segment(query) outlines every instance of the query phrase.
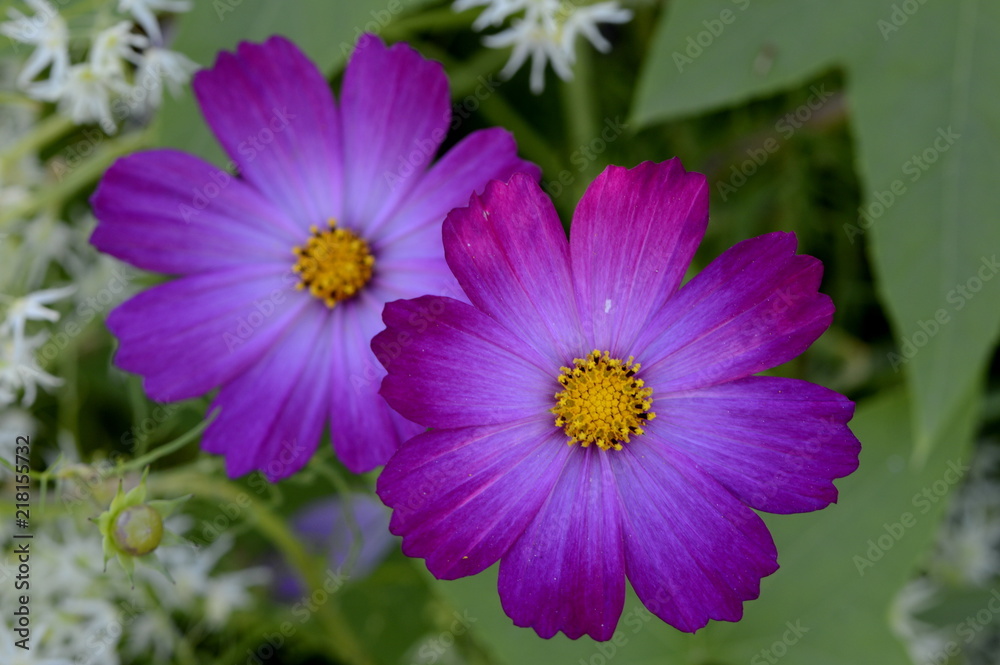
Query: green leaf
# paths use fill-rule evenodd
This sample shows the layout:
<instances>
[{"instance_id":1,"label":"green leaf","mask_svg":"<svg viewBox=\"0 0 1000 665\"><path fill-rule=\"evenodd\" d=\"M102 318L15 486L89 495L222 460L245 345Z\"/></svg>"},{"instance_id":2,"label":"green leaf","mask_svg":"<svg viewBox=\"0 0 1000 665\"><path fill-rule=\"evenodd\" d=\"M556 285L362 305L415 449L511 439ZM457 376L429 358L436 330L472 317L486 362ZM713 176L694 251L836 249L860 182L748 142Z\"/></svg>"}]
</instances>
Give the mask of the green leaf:
<instances>
[{"instance_id":1,"label":"green leaf","mask_svg":"<svg viewBox=\"0 0 1000 665\"><path fill-rule=\"evenodd\" d=\"M1000 88L987 84L1000 57L1000 42L993 37L1000 28L1000 4L983 0L958 0L954 2L844 0L840 2L792 0L677 0L665 11L634 101L634 121L640 126L737 103L797 85L834 68L844 69L867 214L846 220L842 230L854 241L868 240L878 286L894 326L901 353L888 359L906 374L915 397L914 419L918 455L924 455L947 431L945 424L962 408L961 397L982 381L981 370L993 349L1000 326L1000 280L992 279L1000 269L993 258L1000 248L1000 190L993 182L994 152L1000 141ZM802 106L775 126L785 141L791 139L801 118L814 112ZM824 91L816 90L815 107L823 104Z\"/></svg>"},{"instance_id":2,"label":"green leaf","mask_svg":"<svg viewBox=\"0 0 1000 665\"><path fill-rule=\"evenodd\" d=\"M301 0L278 3L243 0L206 0L194 4L192 11L181 16L177 40L171 46L204 67L211 67L219 50L233 50L240 41L262 41L272 35L282 35L292 40L325 72L334 72L344 64L358 36L365 32L380 32L393 21L428 0L354 0L350 2L330 2L326 0ZM159 114L159 137L155 145L185 150L221 165L227 161L201 116L192 94L188 90L180 100L167 100Z\"/></svg>"},{"instance_id":3,"label":"green leaf","mask_svg":"<svg viewBox=\"0 0 1000 665\"><path fill-rule=\"evenodd\" d=\"M764 515L778 547L780 570L763 581L760 599L746 603L744 619L737 623L714 622L694 635L680 633L649 614L631 593L614 639L602 645L585 638L573 642L560 635L550 640L538 639L530 629L515 628L502 611L496 589L496 566L479 576L434 585L457 608L476 618L476 636L504 663L592 663L624 654L629 665L673 663L679 665L760 664L770 662L765 651L781 658L782 665L841 665L845 663L878 663L882 665L909 665L905 651L890 630L890 607L894 597L913 572L935 534L947 496L962 476L951 469L962 468L964 457L942 447L919 469L910 462L911 434L906 427L910 405L902 394L896 393L871 400L860 407L851 426L864 444L859 471L838 482L840 502L819 512L796 515ZM966 407L950 425L957 441L969 442L977 404L968 399Z\"/></svg>"},{"instance_id":4,"label":"green leaf","mask_svg":"<svg viewBox=\"0 0 1000 665\"><path fill-rule=\"evenodd\" d=\"M433 631L434 625L428 613L422 610L430 601L428 585L414 567L401 553L396 553L361 581L344 589L341 600L347 617L358 639L376 663L402 663L404 656L421 637Z\"/></svg>"}]
</instances>

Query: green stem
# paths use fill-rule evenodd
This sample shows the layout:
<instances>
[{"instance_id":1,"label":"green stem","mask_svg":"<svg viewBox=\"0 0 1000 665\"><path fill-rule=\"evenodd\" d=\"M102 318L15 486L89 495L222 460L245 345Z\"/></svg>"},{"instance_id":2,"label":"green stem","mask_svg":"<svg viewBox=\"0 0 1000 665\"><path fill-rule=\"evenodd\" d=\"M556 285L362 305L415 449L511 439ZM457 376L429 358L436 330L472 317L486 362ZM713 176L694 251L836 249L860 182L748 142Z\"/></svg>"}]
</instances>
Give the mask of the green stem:
<instances>
[{"instance_id":1,"label":"green stem","mask_svg":"<svg viewBox=\"0 0 1000 665\"><path fill-rule=\"evenodd\" d=\"M213 420L217 412L213 412L209 417L192 429L171 442L160 446L153 450L120 466L119 470L123 472L134 469L142 468L151 464L157 460L179 450L191 442L197 439Z\"/></svg>"},{"instance_id":2,"label":"green stem","mask_svg":"<svg viewBox=\"0 0 1000 665\"><path fill-rule=\"evenodd\" d=\"M282 518L236 485L216 477L192 471L160 472L149 477L149 484L159 495L192 493L204 499L233 502L243 505L249 500L248 512L258 532L276 546L287 562L295 568L308 589L317 589L323 586L325 568L316 565L317 560L310 556ZM335 600L331 597L316 610L326 635L328 644L333 654L340 660L349 665L375 665L373 661L360 645Z\"/></svg>"},{"instance_id":3,"label":"green stem","mask_svg":"<svg viewBox=\"0 0 1000 665\"><path fill-rule=\"evenodd\" d=\"M341 473L332 465L318 463L315 467L317 471L331 481L342 501L341 509L348 527L352 540L348 557L344 565L343 574L349 578L352 574L361 549L363 536L356 518L351 489Z\"/></svg>"},{"instance_id":4,"label":"green stem","mask_svg":"<svg viewBox=\"0 0 1000 665\"><path fill-rule=\"evenodd\" d=\"M3 173L27 154L34 152L61 137L72 129L74 125L70 119L60 114L53 114L37 123L32 130L11 146L0 158L0 173Z\"/></svg>"},{"instance_id":5,"label":"green stem","mask_svg":"<svg viewBox=\"0 0 1000 665\"><path fill-rule=\"evenodd\" d=\"M0 212L0 228L14 220L30 217L42 209L57 206L98 179L112 162L120 156L136 150L146 144L149 137L147 131L126 135L100 146L89 160L54 185L38 192L19 204Z\"/></svg>"},{"instance_id":6,"label":"green stem","mask_svg":"<svg viewBox=\"0 0 1000 665\"><path fill-rule=\"evenodd\" d=\"M588 48L582 48L579 53L577 61L574 66L574 76L572 80L561 83L560 92L563 109L563 117L568 127L570 151L574 152L588 146L599 134L601 127L598 119L593 95L591 62L592 56ZM588 161L582 170L582 177L577 177L573 184L577 201L581 197L586 187L600 170L599 166L606 160L596 158ZM590 150L583 150L583 155L590 155Z\"/></svg>"}]
</instances>

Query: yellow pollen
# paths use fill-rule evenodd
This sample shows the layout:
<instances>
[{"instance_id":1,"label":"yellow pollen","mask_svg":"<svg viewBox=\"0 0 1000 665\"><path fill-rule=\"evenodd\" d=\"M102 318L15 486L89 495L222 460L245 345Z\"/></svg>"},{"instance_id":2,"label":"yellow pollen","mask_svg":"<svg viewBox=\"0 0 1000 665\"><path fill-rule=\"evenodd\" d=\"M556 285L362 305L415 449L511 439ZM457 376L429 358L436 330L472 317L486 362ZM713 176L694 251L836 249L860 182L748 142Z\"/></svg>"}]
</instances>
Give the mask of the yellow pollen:
<instances>
[{"instance_id":1,"label":"yellow pollen","mask_svg":"<svg viewBox=\"0 0 1000 665\"><path fill-rule=\"evenodd\" d=\"M644 387L643 380L634 378L641 366L631 357L626 361L610 357L609 352L594 350L582 359L573 359L574 367L560 367L561 373L557 379L564 389L555 395L556 406L550 410L556 416L555 425L563 428L569 438L568 445L579 443L583 448L595 444L603 450L622 450L622 443L628 443L631 436L644 434L642 425L656 416L650 411L652 390Z\"/></svg>"},{"instance_id":2,"label":"yellow pollen","mask_svg":"<svg viewBox=\"0 0 1000 665\"><path fill-rule=\"evenodd\" d=\"M298 290L308 289L313 296L321 300L330 308L355 295L372 279L374 260L366 241L347 229L337 228L335 219L328 222L329 229L321 231L316 225L310 227L311 234L304 246L294 247L292 251L299 257L292 270L299 275L301 282L295 286Z\"/></svg>"}]
</instances>

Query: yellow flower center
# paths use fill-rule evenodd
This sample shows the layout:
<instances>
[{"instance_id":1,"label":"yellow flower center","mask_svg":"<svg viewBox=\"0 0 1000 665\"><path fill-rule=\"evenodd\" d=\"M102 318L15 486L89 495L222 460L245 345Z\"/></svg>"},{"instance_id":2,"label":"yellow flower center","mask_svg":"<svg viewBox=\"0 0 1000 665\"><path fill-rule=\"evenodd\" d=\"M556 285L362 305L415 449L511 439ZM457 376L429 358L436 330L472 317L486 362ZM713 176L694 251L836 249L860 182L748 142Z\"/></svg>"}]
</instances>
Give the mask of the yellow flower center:
<instances>
[{"instance_id":1,"label":"yellow flower center","mask_svg":"<svg viewBox=\"0 0 1000 665\"><path fill-rule=\"evenodd\" d=\"M312 235L303 246L294 247L292 251L299 257L292 270L299 275L301 282L295 286L298 290L308 289L313 296L323 301L330 309L340 302L356 295L372 278L374 259L366 241L349 230L336 227L336 220L328 221L329 229L320 231L315 225L310 227Z\"/></svg>"},{"instance_id":2,"label":"yellow flower center","mask_svg":"<svg viewBox=\"0 0 1000 665\"><path fill-rule=\"evenodd\" d=\"M634 377L641 366L630 358L626 361L610 357L609 352L594 350L584 358L574 359L574 367L560 367L561 373L557 379L564 389L555 395L556 406L550 410L556 416L555 425L563 428L569 438L568 445L579 443L583 448L595 444L603 450L621 450L623 443L628 443L632 435L644 434L642 424L656 417L650 410L652 389L643 387L645 382Z\"/></svg>"}]
</instances>

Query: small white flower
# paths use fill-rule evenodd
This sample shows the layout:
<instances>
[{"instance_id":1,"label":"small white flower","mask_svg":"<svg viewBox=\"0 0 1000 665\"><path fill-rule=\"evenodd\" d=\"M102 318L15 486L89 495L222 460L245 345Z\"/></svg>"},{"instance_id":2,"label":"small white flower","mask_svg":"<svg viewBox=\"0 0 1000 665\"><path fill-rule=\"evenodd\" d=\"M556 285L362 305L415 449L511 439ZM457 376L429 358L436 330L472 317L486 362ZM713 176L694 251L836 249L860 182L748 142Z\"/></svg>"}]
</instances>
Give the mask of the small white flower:
<instances>
[{"instance_id":1,"label":"small white flower","mask_svg":"<svg viewBox=\"0 0 1000 665\"><path fill-rule=\"evenodd\" d=\"M76 289L75 285L61 288L41 290L18 298L12 298L0 295L1 298L10 302L3 322L0 326L0 334L11 334L13 338L13 361L18 362L24 359L25 335L25 328L28 320L55 322L60 318L59 313L44 306L70 296Z\"/></svg>"},{"instance_id":2,"label":"small white flower","mask_svg":"<svg viewBox=\"0 0 1000 665\"><path fill-rule=\"evenodd\" d=\"M28 89L29 94L39 99L58 102L58 110L77 124L85 124L97 121L106 132L113 133L116 128L111 112L110 104L113 93L123 93L127 88L126 84L115 77L108 77L95 70L93 64L86 62L71 66L63 80L40 83Z\"/></svg>"},{"instance_id":3,"label":"small white flower","mask_svg":"<svg viewBox=\"0 0 1000 665\"><path fill-rule=\"evenodd\" d=\"M35 351L43 344L47 336L44 332L32 337L24 338L20 357L15 355L13 340L0 340L0 407L15 403L18 392L24 391L20 402L24 406L30 406L34 403L39 386L47 391L62 386L63 380L50 374L40 368L34 356Z\"/></svg>"},{"instance_id":4,"label":"small white flower","mask_svg":"<svg viewBox=\"0 0 1000 665\"><path fill-rule=\"evenodd\" d=\"M531 57L530 89L536 94L540 94L544 89L546 63L551 62L554 71L564 80L572 79L572 60L567 57L557 40L553 38L555 30L545 24L551 21L551 17L543 16L537 22L526 19L516 20L508 30L483 38L484 45L494 48L513 47L511 57L501 72L502 77L509 78Z\"/></svg>"},{"instance_id":5,"label":"small white flower","mask_svg":"<svg viewBox=\"0 0 1000 665\"><path fill-rule=\"evenodd\" d=\"M917 619L916 615L934 606L938 601L939 587L928 578L920 577L910 581L898 592L889 609L889 621L891 629L904 643L914 663L925 663L942 654L948 642L948 636L945 629L939 628Z\"/></svg>"},{"instance_id":6,"label":"small white flower","mask_svg":"<svg viewBox=\"0 0 1000 665\"><path fill-rule=\"evenodd\" d=\"M493 48L512 47L512 56L500 74L508 79L531 57L530 87L538 95L544 88L545 67L550 62L557 75L564 80L572 79L572 66L576 59L575 44L577 36L584 35L599 51L608 52L612 46L600 33L598 25L608 23L625 23L632 19L632 12L622 8L614 1L600 2L592 5L578 6L571 0L456 0L452 8L459 12L479 5L486 7L473 24L473 29L480 30L489 26L497 26L517 14L524 13L519 17L513 18L509 28L501 32L484 38L484 44Z\"/></svg>"},{"instance_id":7,"label":"small white flower","mask_svg":"<svg viewBox=\"0 0 1000 665\"><path fill-rule=\"evenodd\" d=\"M191 8L191 4L186 0L119 0L118 11L131 13L137 23L142 27L154 44L162 44L162 35L155 15L158 11L174 13L186 12Z\"/></svg>"},{"instance_id":8,"label":"small white flower","mask_svg":"<svg viewBox=\"0 0 1000 665\"><path fill-rule=\"evenodd\" d=\"M162 101L162 90L165 85L172 96L177 97L181 94L182 88L190 79L193 72L198 69L198 65L180 53L157 47L152 47L145 52L144 57L136 76L135 88L145 90L147 94L146 99L147 106L152 109L158 107Z\"/></svg>"},{"instance_id":9,"label":"small white flower","mask_svg":"<svg viewBox=\"0 0 1000 665\"><path fill-rule=\"evenodd\" d=\"M587 38L597 50L603 53L610 52L611 44L600 33L598 25L603 23L624 24L631 20L632 12L618 6L617 2L601 2L593 5L574 9L569 13L563 26L562 41L562 49L570 56L571 60L575 59L574 44L577 36L581 34Z\"/></svg>"},{"instance_id":10,"label":"small white flower","mask_svg":"<svg viewBox=\"0 0 1000 665\"><path fill-rule=\"evenodd\" d=\"M490 26L499 26L508 18L517 13L525 10L537 2L534 0L456 0L453 6L454 11L459 12L479 6L486 7L473 23L473 28L478 31Z\"/></svg>"},{"instance_id":11,"label":"small white flower","mask_svg":"<svg viewBox=\"0 0 1000 665\"><path fill-rule=\"evenodd\" d=\"M251 568L213 575L212 571L223 556L229 552L234 540L227 534L223 534L207 547L177 546L162 549L161 560L174 578L172 583L161 575L152 575L137 570L137 577L143 577L153 590L160 603L167 608L191 611L199 601L204 603L204 616L210 625L216 627L223 625L234 610L247 604L250 598L247 588L265 583L269 580L270 572L264 568Z\"/></svg>"},{"instance_id":12,"label":"small white flower","mask_svg":"<svg viewBox=\"0 0 1000 665\"><path fill-rule=\"evenodd\" d=\"M46 0L26 0L28 4L36 13L29 17L14 9L8 10L8 15L13 20L0 24L0 33L20 42L35 45L36 49L25 63L17 82L20 87L25 88L47 66L51 65L49 80L61 80L68 70L69 63L68 42L69 38L67 25L56 9Z\"/></svg>"},{"instance_id":13,"label":"small white flower","mask_svg":"<svg viewBox=\"0 0 1000 665\"><path fill-rule=\"evenodd\" d=\"M123 60L127 60L137 66L141 65L142 58L139 52L149 46L149 41L146 36L133 32L134 24L129 21L122 21L100 32L95 37L89 54L89 58L95 72L100 76L111 77L124 77Z\"/></svg>"}]
</instances>

